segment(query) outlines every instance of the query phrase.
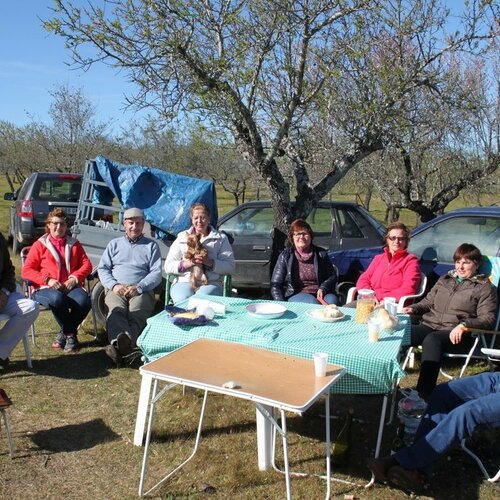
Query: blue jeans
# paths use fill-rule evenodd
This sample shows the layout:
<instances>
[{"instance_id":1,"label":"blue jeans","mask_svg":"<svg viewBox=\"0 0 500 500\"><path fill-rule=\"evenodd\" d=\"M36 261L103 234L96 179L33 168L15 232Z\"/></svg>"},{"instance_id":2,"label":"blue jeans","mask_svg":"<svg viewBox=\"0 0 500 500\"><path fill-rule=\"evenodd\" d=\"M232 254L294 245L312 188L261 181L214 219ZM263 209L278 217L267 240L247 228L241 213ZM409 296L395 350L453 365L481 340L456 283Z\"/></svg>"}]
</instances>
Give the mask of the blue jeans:
<instances>
[{"instance_id":1,"label":"blue jeans","mask_svg":"<svg viewBox=\"0 0 500 500\"><path fill-rule=\"evenodd\" d=\"M87 291L80 287L76 287L66 294L52 288L43 288L36 291L33 297L37 302L51 310L63 334L76 334L78 327L84 320L91 308L91 301Z\"/></svg>"},{"instance_id":2,"label":"blue jeans","mask_svg":"<svg viewBox=\"0 0 500 500\"><path fill-rule=\"evenodd\" d=\"M171 286L170 293L171 297L174 304L177 304L182 301L185 300L194 295L200 294L201 295L207 295L222 296L222 289L220 285L206 285L202 286L195 292L191 286L190 282L176 282Z\"/></svg>"},{"instance_id":3,"label":"blue jeans","mask_svg":"<svg viewBox=\"0 0 500 500\"><path fill-rule=\"evenodd\" d=\"M286 301L295 302L299 302L313 304L319 304L319 302L316 298L315 294L306 293L301 292L289 297ZM338 297L334 294L330 293L325 295L324 295L323 299L329 304L338 304Z\"/></svg>"},{"instance_id":4,"label":"blue jeans","mask_svg":"<svg viewBox=\"0 0 500 500\"><path fill-rule=\"evenodd\" d=\"M432 463L442 454L452 446L459 444L462 439L469 437L477 426L492 428L500 427L500 372L488 372L477 375L452 381L446 384L438 385L431 394L426 412L417 430L414 443L410 446L397 452L394 457L400 465L408 469L418 469L429 474Z\"/></svg>"}]
</instances>

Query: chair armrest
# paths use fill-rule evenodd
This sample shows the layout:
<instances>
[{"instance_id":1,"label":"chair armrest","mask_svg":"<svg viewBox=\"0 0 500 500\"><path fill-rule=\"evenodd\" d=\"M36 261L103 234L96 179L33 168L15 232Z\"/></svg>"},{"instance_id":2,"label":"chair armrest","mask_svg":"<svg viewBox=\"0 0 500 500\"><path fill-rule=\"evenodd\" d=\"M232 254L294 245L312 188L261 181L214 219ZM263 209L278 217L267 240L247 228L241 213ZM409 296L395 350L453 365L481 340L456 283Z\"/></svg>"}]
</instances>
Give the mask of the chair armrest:
<instances>
[{"instance_id":1,"label":"chair armrest","mask_svg":"<svg viewBox=\"0 0 500 500\"><path fill-rule=\"evenodd\" d=\"M346 303L350 303L350 302L354 301L357 294L357 290L355 287L351 287L348 291L346 301Z\"/></svg>"}]
</instances>

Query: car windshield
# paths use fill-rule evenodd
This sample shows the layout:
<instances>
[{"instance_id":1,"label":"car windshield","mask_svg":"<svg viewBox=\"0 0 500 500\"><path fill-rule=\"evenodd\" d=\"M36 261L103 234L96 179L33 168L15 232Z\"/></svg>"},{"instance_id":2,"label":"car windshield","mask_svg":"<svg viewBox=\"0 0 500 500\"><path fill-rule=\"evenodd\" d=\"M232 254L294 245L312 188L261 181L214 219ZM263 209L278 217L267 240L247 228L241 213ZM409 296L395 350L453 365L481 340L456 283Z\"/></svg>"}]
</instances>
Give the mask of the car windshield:
<instances>
[{"instance_id":1,"label":"car windshield","mask_svg":"<svg viewBox=\"0 0 500 500\"><path fill-rule=\"evenodd\" d=\"M32 195L33 198L43 201L55 201L78 202L81 186L81 179L67 178L42 178L37 182Z\"/></svg>"},{"instance_id":2,"label":"car windshield","mask_svg":"<svg viewBox=\"0 0 500 500\"><path fill-rule=\"evenodd\" d=\"M273 215L271 207L255 207L242 210L219 226L218 228L234 235L270 236L273 225ZM318 207L320 208L313 209L307 218L307 221L311 226L316 236L325 235L330 235L332 230L332 214L330 208Z\"/></svg>"},{"instance_id":3,"label":"car windshield","mask_svg":"<svg viewBox=\"0 0 500 500\"><path fill-rule=\"evenodd\" d=\"M445 220L412 237L408 250L418 256L420 260L425 261L452 262L455 249L462 243L471 243L477 246L484 255L494 256L498 255L500 243L500 228L497 217L462 216Z\"/></svg>"}]
</instances>

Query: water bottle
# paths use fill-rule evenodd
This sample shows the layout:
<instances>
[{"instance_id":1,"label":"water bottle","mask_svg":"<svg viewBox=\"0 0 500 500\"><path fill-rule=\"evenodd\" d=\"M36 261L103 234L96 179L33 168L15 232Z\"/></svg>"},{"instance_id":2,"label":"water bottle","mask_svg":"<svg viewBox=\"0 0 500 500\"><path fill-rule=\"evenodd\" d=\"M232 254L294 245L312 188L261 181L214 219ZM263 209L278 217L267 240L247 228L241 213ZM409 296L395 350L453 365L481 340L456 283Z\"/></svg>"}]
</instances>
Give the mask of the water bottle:
<instances>
[{"instance_id":1,"label":"water bottle","mask_svg":"<svg viewBox=\"0 0 500 500\"><path fill-rule=\"evenodd\" d=\"M411 390L409 395L401 400L398 405L398 416L401 422L404 423L404 434L403 441L407 447L413 443L416 431L419 425L426 408L426 404L424 400L420 398L417 391Z\"/></svg>"}]
</instances>

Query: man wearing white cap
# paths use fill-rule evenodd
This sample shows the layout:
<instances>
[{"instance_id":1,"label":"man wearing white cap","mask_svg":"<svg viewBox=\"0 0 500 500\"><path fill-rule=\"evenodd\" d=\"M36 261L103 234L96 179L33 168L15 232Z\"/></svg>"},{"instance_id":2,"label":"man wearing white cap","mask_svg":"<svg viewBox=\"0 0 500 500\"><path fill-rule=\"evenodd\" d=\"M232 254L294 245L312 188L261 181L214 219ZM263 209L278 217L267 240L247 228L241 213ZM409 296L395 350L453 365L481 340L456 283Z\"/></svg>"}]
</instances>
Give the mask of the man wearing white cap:
<instances>
[{"instance_id":1,"label":"man wearing white cap","mask_svg":"<svg viewBox=\"0 0 500 500\"><path fill-rule=\"evenodd\" d=\"M145 222L143 211L137 208L129 208L124 213L124 221L125 235L109 242L101 258L98 268L99 277L101 282L106 289L105 302L108 308L107 327L107 334L110 345L105 348L105 352L119 367L122 363L123 357L129 355L135 346L136 341L146 324L147 319L151 316L155 306L154 289L161 283L161 254L157 242L143 235L143 230Z\"/></svg>"}]
</instances>

